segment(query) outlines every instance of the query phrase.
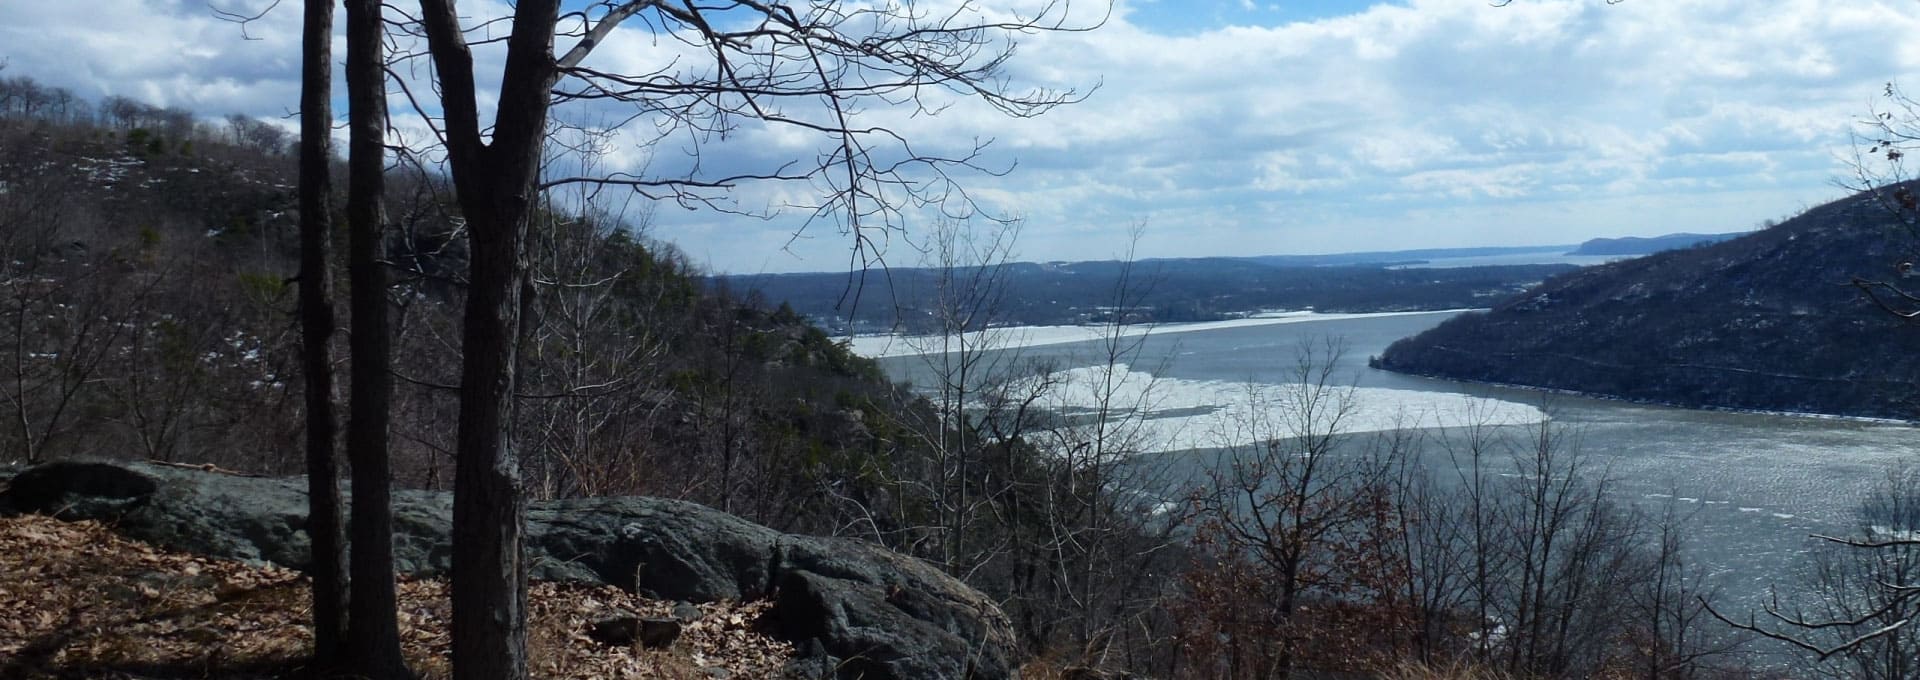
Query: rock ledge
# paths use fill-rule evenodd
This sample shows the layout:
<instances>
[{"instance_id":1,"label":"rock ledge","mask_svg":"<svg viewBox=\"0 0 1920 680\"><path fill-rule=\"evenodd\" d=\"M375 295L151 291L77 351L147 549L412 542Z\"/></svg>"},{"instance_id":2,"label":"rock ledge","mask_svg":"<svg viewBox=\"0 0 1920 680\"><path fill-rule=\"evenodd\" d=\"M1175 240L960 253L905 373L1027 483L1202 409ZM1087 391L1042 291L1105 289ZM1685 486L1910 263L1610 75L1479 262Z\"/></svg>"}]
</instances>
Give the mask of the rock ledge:
<instances>
[{"instance_id":1,"label":"rock ledge","mask_svg":"<svg viewBox=\"0 0 1920 680\"><path fill-rule=\"evenodd\" d=\"M642 497L613 497L530 503L526 547L532 579L610 584L659 599L695 601L771 599L774 604L768 621L775 633L812 652L789 668L796 676L882 679L957 678L1017 678L1016 643L1007 618L990 599L926 563L860 541L784 534L716 510L688 502ZM241 476L195 469L140 463L56 462L19 471L0 493L0 515L32 512L107 523L126 536L174 550L304 569L309 559L304 479ZM440 576L450 569L451 494L398 490L394 495L396 568L406 576Z\"/></svg>"}]
</instances>

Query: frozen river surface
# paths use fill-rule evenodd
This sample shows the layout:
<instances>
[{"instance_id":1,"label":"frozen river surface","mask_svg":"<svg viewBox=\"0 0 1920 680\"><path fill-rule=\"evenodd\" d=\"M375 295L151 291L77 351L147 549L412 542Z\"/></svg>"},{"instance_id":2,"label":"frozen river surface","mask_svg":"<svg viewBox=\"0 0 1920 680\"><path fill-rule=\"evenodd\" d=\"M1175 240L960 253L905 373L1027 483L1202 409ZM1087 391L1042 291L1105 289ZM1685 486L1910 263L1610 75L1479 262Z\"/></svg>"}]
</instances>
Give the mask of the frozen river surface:
<instances>
[{"instance_id":1,"label":"frozen river surface","mask_svg":"<svg viewBox=\"0 0 1920 680\"><path fill-rule=\"evenodd\" d=\"M1813 544L1808 534L1850 533L1859 499L1895 465L1915 458L1917 428L1902 424L1782 415L1691 410L1555 395L1548 406L1556 423L1576 431L1590 460L1610 473L1618 499L1650 506L1667 503L1669 494L1690 513L1702 559L1723 577L1726 594L1747 605L1757 602L1771 584L1789 582ZM1541 419L1541 393L1412 377L1368 369L1365 361L1396 339L1414 334L1458 312L1390 315L1295 316L1274 324L1251 321L1152 332L1119 377L1143 382L1151 374L1154 433L1165 456L1193 456L1189 450L1218 443L1226 420L1244 415L1248 386L1269 390L1288 382L1301 342L1340 337L1347 349L1338 367L1343 381L1356 385L1361 407L1350 430L1382 429L1410 419L1425 424L1460 421L1466 404L1473 400L1496 421L1521 425ZM1053 360L1070 386L1097 378L1098 350L1082 330L1058 329L1011 337L1046 338L1019 351ZM887 351L870 339L862 347L884 358L881 365L895 378L925 381L928 361L894 345Z\"/></svg>"}]
</instances>

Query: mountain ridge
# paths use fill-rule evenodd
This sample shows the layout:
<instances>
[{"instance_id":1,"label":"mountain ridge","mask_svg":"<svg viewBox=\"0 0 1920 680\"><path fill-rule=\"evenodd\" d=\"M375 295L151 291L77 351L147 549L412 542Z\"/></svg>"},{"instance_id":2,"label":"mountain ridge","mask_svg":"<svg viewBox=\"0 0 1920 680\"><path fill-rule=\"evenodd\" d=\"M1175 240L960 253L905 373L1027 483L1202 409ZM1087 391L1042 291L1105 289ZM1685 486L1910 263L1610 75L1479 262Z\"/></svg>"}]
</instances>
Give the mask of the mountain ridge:
<instances>
[{"instance_id":1,"label":"mountain ridge","mask_svg":"<svg viewBox=\"0 0 1920 680\"><path fill-rule=\"evenodd\" d=\"M1855 279L1899 276L1915 244L1893 236L1894 218L1868 196L1856 195L1818 207L1776 226L1722 242L1610 263L1554 277L1481 313L1464 314L1419 335L1393 343L1373 364L1385 370L1450 379L1526 386L1685 406L1810 413L1912 420L1920 417L1920 400L1914 399L1920 373L1920 336L1903 330L1902 322L1864 297Z\"/></svg>"},{"instance_id":2,"label":"mountain ridge","mask_svg":"<svg viewBox=\"0 0 1920 680\"><path fill-rule=\"evenodd\" d=\"M1682 232L1650 237L1636 237L1596 238L1587 240L1566 254L1572 256L1639 256L1674 249L1687 248L1710 244L1738 237L1750 232L1734 232L1710 234Z\"/></svg>"}]
</instances>

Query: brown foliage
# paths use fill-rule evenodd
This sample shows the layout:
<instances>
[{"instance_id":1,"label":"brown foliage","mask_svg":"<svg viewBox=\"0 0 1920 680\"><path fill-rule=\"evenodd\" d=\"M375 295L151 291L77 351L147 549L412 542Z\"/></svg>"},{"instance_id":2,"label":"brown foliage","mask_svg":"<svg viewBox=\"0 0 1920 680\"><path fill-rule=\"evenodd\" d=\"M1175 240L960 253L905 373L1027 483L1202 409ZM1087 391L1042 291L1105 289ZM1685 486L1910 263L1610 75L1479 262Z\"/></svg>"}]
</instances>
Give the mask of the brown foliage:
<instances>
[{"instance_id":1,"label":"brown foliage","mask_svg":"<svg viewBox=\"0 0 1920 680\"><path fill-rule=\"evenodd\" d=\"M1224 532L1219 523L1204 523L1196 539L1200 557L1183 576L1188 595L1175 603L1176 618L1184 623L1179 639L1189 677L1232 678L1274 678L1290 671L1361 672L1409 655L1409 641L1419 627L1416 610L1404 603L1400 584L1407 578L1405 565L1392 546L1399 538L1390 521L1391 506L1384 494L1361 492L1354 497L1364 510L1364 525L1348 539L1311 547L1325 557L1302 569L1295 592L1283 592L1280 576L1254 556L1249 545Z\"/></svg>"},{"instance_id":2,"label":"brown foliage","mask_svg":"<svg viewBox=\"0 0 1920 680\"><path fill-rule=\"evenodd\" d=\"M300 677L311 649L312 637L306 610L308 581L295 571L164 551L119 537L97 522L66 523L38 515L0 519L0 678L99 678L149 674L203 677ZM774 677L792 654L791 646L755 632L766 603L718 603L701 606L702 618L687 625L675 646L660 651L607 647L587 637L594 620L615 613L668 616L673 603L641 599L612 587L535 583L530 594L531 675L538 678L705 678L707 668L722 668L735 677ZM440 580L410 580L400 584L399 611L403 649L410 666L426 678L449 678L446 583Z\"/></svg>"}]
</instances>

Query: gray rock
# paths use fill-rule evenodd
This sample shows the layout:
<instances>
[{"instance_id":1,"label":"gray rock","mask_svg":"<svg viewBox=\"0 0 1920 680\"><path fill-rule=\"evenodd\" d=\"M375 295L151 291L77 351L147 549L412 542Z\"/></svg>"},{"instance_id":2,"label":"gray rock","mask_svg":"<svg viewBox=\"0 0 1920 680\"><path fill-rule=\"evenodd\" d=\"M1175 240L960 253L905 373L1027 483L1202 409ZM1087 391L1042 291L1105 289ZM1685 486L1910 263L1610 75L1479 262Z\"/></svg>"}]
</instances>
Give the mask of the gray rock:
<instances>
[{"instance_id":1,"label":"gray rock","mask_svg":"<svg viewBox=\"0 0 1920 680\"><path fill-rule=\"evenodd\" d=\"M783 680L833 680L841 661L828 654L819 639L813 637L796 645L797 651L795 658L789 661L783 669L782 676Z\"/></svg>"},{"instance_id":2,"label":"gray rock","mask_svg":"<svg viewBox=\"0 0 1920 680\"><path fill-rule=\"evenodd\" d=\"M689 502L637 497L607 497L531 504L528 514L527 543L532 579L606 583L658 599L699 602L763 598L773 584L774 554L783 533Z\"/></svg>"},{"instance_id":3,"label":"gray rock","mask_svg":"<svg viewBox=\"0 0 1920 680\"><path fill-rule=\"evenodd\" d=\"M632 614L621 614L596 621L589 625L588 636L601 644L619 647L636 645L651 649L659 649L671 646L683 631L683 622L674 618L640 617Z\"/></svg>"},{"instance_id":4,"label":"gray rock","mask_svg":"<svg viewBox=\"0 0 1920 680\"><path fill-rule=\"evenodd\" d=\"M993 602L926 563L862 542L846 539L803 538L788 543L775 602L783 637L796 640L818 639L830 655L840 659L839 675L880 680L937 677L1009 677L1018 665L1011 653L1018 647L1009 621Z\"/></svg>"},{"instance_id":5,"label":"gray rock","mask_svg":"<svg viewBox=\"0 0 1920 680\"><path fill-rule=\"evenodd\" d=\"M17 475L0 498L0 507L13 512L37 512L71 520L92 519L107 523L131 538L158 545L217 557L303 567L310 551L305 530L306 496L299 480L233 476L171 466L60 462L30 468Z\"/></svg>"},{"instance_id":6,"label":"gray rock","mask_svg":"<svg viewBox=\"0 0 1920 680\"><path fill-rule=\"evenodd\" d=\"M788 668L789 677L890 679L1017 678L1017 644L1005 615L985 596L926 563L860 541L788 535L697 504L654 498L614 497L531 503L526 533L529 574L533 579L610 584L659 599L699 602L772 598L770 628L807 651ZM127 536L175 550L303 568L309 559L304 479L245 477L163 465L59 462L22 470L0 494L0 513L34 512L107 522ZM396 567L403 575L443 576L450 567L451 494L405 490L394 493ZM691 620L676 607L674 625Z\"/></svg>"},{"instance_id":7,"label":"gray rock","mask_svg":"<svg viewBox=\"0 0 1920 680\"><path fill-rule=\"evenodd\" d=\"M683 630L683 624L676 618L643 618L638 620L638 640L642 647L653 649L662 649L671 646L678 638Z\"/></svg>"},{"instance_id":8,"label":"gray rock","mask_svg":"<svg viewBox=\"0 0 1920 680\"><path fill-rule=\"evenodd\" d=\"M613 647L624 647L631 646L639 636L640 618L630 613L617 615L597 620L589 624L587 634L589 638L601 644Z\"/></svg>"}]
</instances>

